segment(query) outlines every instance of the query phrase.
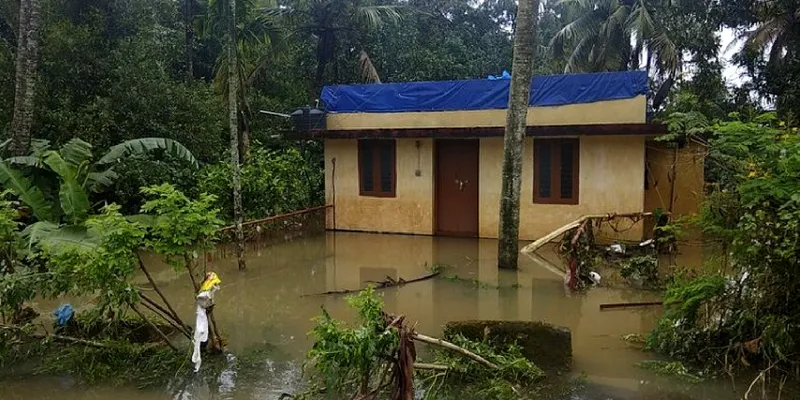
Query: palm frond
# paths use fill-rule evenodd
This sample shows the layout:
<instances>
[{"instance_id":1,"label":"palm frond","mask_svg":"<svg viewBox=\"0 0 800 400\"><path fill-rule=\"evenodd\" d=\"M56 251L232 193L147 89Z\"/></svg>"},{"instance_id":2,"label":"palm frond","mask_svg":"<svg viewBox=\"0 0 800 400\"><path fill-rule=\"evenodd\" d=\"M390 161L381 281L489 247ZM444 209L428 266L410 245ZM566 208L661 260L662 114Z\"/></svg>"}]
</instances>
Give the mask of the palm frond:
<instances>
[{"instance_id":1,"label":"palm frond","mask_svg":"<svg viewBox=\"0 0 800 400\"><path fill-rule=\"evenodd\" d=\"M197 168L198 162L189 150L177 141L171 139L161 138L142 138L127 141L112 147L98 162L98 164L107 164L115 162L126 156L131 155L142 154L154 150L160 149L180 159L190 162Z\"/></svg>"},{"instance_id":2,"label":"palm frond","mask_svg":"<svg viewBox=\"0 0 800 400\"><path fill-rule=\"evenodd\" d=\"M0 186L11 191L14 194L25 204L30 207L33 213L38 219L50 221L55 220L56 216L54 214L51 206L45 198L43 192L18 170L11 168L6 162L0 162Z\"/></svg>"},{"instance_id":3,"label":"palm frond","mask_svg":"<svg viewBox=\"0 0 800 400\"><path fill-rule=\"evenodd\" d=\"M680 55L677 46L667 33L665 30L659 29L648 42L648 52L650 52L656 56L657 65L660 65L660 69L668 74L671 74L678 70L680 63Z\"/></svg>"},{"instance_id":4,"label":"palm frond","mask_svg":"<svg viewBox=\"0 0 800 400\"><path fill-rule=\"evenodd\" d=\"M92 156L92 145L78 138L73 138L62 146L59 152L63 158L65 160L74 167L76 167L85 161L90 160Z\"/></svg>"},{"instance_id":5,"label":"palm frond","mask_svg":"<svg viewBox=\"0 0 800 400\"><path fill-rule=\"evenodd\" d=\"M395 5L378 5L374 6L362 6L357 9L357 15L360 21L369 29L376 29L382 27L385 23L398 24L403 18L403 11L406 7Z\"/></svg>"},{"instance_id":6,"label":"palm frond","mask_svg":"<svg viewBox=\"0 0 800 400\"><path fill-rule=\"evenodd\" d=\"M756 28L744 33L745 41L745 45L752 48L761 49L766 47L774 42L780 35L788 30L790 22L786 16L778 16L767 21L761 24Z\"/></svg>"},{"instance_id":7,"label":"palm frond","mask_svg":"<svg viewBox=\"0 0 800 400\"><path fill-rule=\"evenodd\" d=\"M381 80L378 72L371 60L371 59L366 51L362 49L360 53L359 58L362 74L362 76L366 82L375 83L381 84Z\"/></svg>"}]
</instances>

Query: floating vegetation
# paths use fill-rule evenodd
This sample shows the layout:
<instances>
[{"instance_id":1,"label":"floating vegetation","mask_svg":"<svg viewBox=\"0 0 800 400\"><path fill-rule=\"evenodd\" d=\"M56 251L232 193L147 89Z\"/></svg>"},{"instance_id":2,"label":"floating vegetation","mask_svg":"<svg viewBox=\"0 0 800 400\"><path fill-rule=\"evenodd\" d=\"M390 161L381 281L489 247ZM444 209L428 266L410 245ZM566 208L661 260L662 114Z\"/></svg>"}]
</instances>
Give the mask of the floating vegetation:
<instances>
[{"instance_id":1,"label":"floating vegetation","mask_svg":"<svg viewBox=\"0 0 800 400\"><path fill-rule=\"evenodd\" d=\"M702 377L696 374L691 373L689 369L680 361L671 361L647 360L636 364L637 367L652 371L662 375L676 377L690 383L698 383L703 381Z\"/></svg>"},{"instance_id":2,"label":"floating vegetation","mask_svg":"<svg viewBox=\"0 0 800 400\"><path fill-rule=\"evenodd\" d=\"M375 399L386 398L412 400L419 393L424 393L426 398L437 398L440 389L447 387L449 393L455 393L467 388L484 399L518 399L528 392L533 393L533 386L545 375L540 369L522 356L520 349L515 344L499 350L487 343L471 341L456 335L448 341L430 337L415 332L414 327L407 324L404 316L394 316L383 311L383 303L371 287L356 295L348 297L348 302L358 315L357 325L351 327L333 318L324 309L311 333L315 342L310 352L307 365L311 378L311 389L294 398L316 398L324 395L339 398ZM433 364L417 362L416 342L421 342L435 347Z\"/></svg>"}]
</instances>

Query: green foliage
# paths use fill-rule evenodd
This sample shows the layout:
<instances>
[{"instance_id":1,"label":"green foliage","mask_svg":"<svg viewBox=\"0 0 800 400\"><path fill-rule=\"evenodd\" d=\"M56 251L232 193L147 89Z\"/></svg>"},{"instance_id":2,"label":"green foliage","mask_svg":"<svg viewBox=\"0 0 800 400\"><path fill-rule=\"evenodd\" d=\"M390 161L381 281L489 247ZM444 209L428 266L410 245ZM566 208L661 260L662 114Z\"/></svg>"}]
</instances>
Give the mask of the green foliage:
<instances>
[{"instance_id":1,"label":"green foliage","mask_svg":"<svg viewBox=\"0 0 800 400\"><path fill-rule=\"evenodd\" d=\"M666 362L668 361L649 360L643 361L637 364L638 367L656 372L663 375L676 377L682 380L692 383L699 383L703 381L703 378L690 372L688 368L682 363L678 361Z\"/></svg>"},{"instance_id":2,"label":"green foliage","mask_svg":"<svg viewBox=\"0 0 800 400\"><path fill-rule=\"evenodd\" d=\"M47 374L68 374L79 378L82 383L90 385L102 383L108 385L116 385L135 384L138 388L154 387L168 383L170 379L191 371L191 365L185 353L174 351L168 348L149 348L141 345L122 344L109 348L100 348L73 346L58 346L48 357L49 362L45 363L38 373Z\"/></svg>"},{"instance_id":3,"label":"green foliage","mask_svg":"<svg viewBox=\"0 0 800 400\"><path fill-rule=\"evenodd\" d=\"M222 222L218 217L219 210L213 207L216 198L212 195L203 194L196 200L192 200L169 184L142 188L142 193L149 199L142 207L142 212L154 218L148 219L149 231L145 243L146 247L161 255L165 256L167 261L176 269L186 267L187 257L194 259L198 258L198 251L209 249L212 245Z\"/></svg>"},{"instance_id":4,"label":"green foliage","mask_svg":"<svg viewBox=\"0 0 800 400\"><path fill-rule=\"evenodd\" d=\"M26 259L28 254L25 247L20 230L20 225L18 221L19 213L14 203L6 200L4 195L0 195L0 314L11 317L12 322L22 309L24 303L34 297L37 282L40 276L35 269L30 268Z\"/></svg>"},{"instance_id":5,"label":"green foliage","mask_svg":"<svg viewBox=\"0 0 800 400\"><path fill-rule=\"evenodd\" d=\"M355 387L354 385L379 374L378 367L383 361L384 357L395 353L398 346L399 336L396 328L384 329L385 323L383 316L383 303L371 287L354 296L348 297L348 304L358 312L358 326L351 328L334 319L323 308L323 314L315 319L316 325L310 333L315 341L308 355L311 365L321 376L326 387L335 393L342 393Z\"/></svg>"},{"instance_id":6,"label":"green foliage","mask_svg":"<svg viewBox=\"0 0 800 400\"><path fill-rule=\"evenodd\" d=\"M450 369L447 373L447 379L437 385L435 381L425 398L436 398L440 391L473 394L482 399L518 399L523 393L532 394L536 384L545 376L543 371L523 356L520 347L513 344L501 349L492 343L472 341L460 335L446 338L454 344L479 355L498 366L498 370L490 371L474 362L452 352L438 349L434 353L435 364L446 366Z\"/></svg>"},{"instance_id":7,"label":"green foliage","mask_svg":"<svg viewBox=\"0 0 800 400\"><path fill-rule=\"evenodd\" d=\"M647 348L672 357L692 362L718 362L719 354L715 354L715 350L707 347L720 338L719 325L715 323L717 319L723 317L717 313L716 305L720 302L726 288L725 278L720 275L709 275L690 279L677 279L668 286L664 297L665 311L654 330L647 338L646 344ZM707 307L702 314L700 310L703 305Z\"/></svg>"},{"instance_id":8,"label":"green foliage","mask_svg":"<svg viewBox=\"0 0 800 400\"><path fill-rule=\"evenodd\" d=\"M47 297L97 295L97 315L104 315L109 311L121 316L129 305L138 300L138 292L130 282L138 266L137 252L145 234L144 228L137 223L130 222L119 213L119 207L114 204L103 207L101 214L91 217L86 221L87 235L95 240L96 245L88 249L83 245L66 242L41 242L41 249L50 278L42 282L41 292Z\"/></svg>"},{"instance_id":9,"label":"green foliage","mask_svg":"<svg viewBox=\"0 0 800 400\"><path fill-rule=\"evenodd\" d=\"M322 204L323 171L314 165L310 165L297 149L289 148L282 150L271 150L255 147L250 151L250 157L241 169L243 206L246 218L257 219L289 212ZM205 168L199 182L200 191L216 195L216 207L227 212L229 220L233 209L232 186L229 163L225 162Z\"/></svg>"},{"instance_id":10,"label":"green foliage","mask_svg":"<svg viewBox=\"0 0 800 400\"><path fill-rule=\"evenodd\" d=\"M636 282L641 282L644 286L651 287L657 287L660 281L659 277L658 262L657 256L650 254L644 254L632 257L623 262L621 270L621 276L626 279Z\"/></svg>"},{"instance_id":11,"label":"green foliage","mask_svg":"<svg viewBox=\"0 0 800 400\"><path fill-rule=\"evenodd\" d=\"M81 225L90 213L89 193L102 191L118 177L111 164L118 162L121 158L133 154L142 154L154 150L162 150L187 162L196 164L196 160L188 150L180 144L169 139L153 138L146 138L127 141L114 147L96 163L92 163L92 145L80 139L71 139L58 150L51 150L47 141L42 141L33 150L31 156L21 157L13 157L0 164L0 182L32 209L35 216L44 221L60 224ZM9 164L21 165L20 169L11 168Z\"/></svg>"}]
</instances>

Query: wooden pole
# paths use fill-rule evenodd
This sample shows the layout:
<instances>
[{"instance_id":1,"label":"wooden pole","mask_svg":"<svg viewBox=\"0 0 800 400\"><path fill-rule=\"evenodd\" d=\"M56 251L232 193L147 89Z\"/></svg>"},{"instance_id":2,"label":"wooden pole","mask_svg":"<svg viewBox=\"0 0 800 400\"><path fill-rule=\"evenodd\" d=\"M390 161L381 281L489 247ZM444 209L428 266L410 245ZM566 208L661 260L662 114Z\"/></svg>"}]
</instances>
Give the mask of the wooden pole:
<instances>
[{"instance_id":1,"label":"wooden pole","mask_svg":"<svg viewBox=\"0 0 800 400\"><path fill-rule=\"evenodd\" d=\"M138 309L133 303L129 303L130 308L141 318L152 328L158 333L168 346L169 345L173 350L177 351L177 348L163 332L151 321L142 313Z\"/></svg>"},{"instance_id":2,"label":"wooden pole","mask_svg":"<svg viewBox=\"0 0 800 400\"><path fill-rule=\"evenodd\" d=\"M177 321L181 321L180 318L159 288L155 281L152 277L149 272L146 268L140 256L137 253L137 257L139 264L140 268L143 272L149 281L172 315Z\"/></svg>"},{"instance_id":3,"label":"wooden pole","mask_svg":"<svg viewBox=\"0 0 800 400\"><path fill-rule=\"evenodd\" d=\"M146 301L141 304L147 308L155 314L159 316L189 339L192 339L192 337L185 328L179 325L170 317L168 313L165 313L163 308L156 304L150 304Z\"/></svg>"}]
</instances>

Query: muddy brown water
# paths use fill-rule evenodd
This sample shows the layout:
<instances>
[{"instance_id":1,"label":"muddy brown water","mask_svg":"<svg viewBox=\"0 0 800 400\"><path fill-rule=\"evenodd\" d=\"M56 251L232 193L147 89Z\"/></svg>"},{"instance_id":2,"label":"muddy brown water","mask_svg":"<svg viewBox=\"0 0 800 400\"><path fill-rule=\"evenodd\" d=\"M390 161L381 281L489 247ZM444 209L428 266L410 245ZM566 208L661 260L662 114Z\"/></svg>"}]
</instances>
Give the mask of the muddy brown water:
<instances>
[{"instance_id":1,"label":"muddy brown water","mask_svg":"<svg viewBox=\"0 0 800 400\"><path fill-rule=\"evenodd\" d=\"M418 321L418 331L437 336L446 321L473 319L540 320L567 327L571 330L573 343L573 373L585 382L586 388L566 399L657 399L726 400L740 397L729 381L712 381L694 385L656 375L635 366L636 362L655 358L620 339L625 334L646 332L652 328L660 310L656 308L599 311L602 303L653 301L658 298L655 294L644 291L596 288L582 295L572 295L565 291L562 279L528 258L522 256L520 271L499 271L496 267L496 241L355 233L326 233L272 246L251 245L248 249L248 271L239 272L230 256L218 251L210 267L220 275L222 282L215 309L218 324L229 341L228 367L200 376L178 377L167 387L142 390L126 387L81 387L68 377L36 377L4 381L0 386L0 400L49 399L105 399L128 400L184 399L275 399L285 392L291 393L301 386L301 363L312 342L307 335L313 325L312 319L324 306L333 316L348 319L351 315L343 296L300 296L321 292L362 287L366 281L379 281L386 277L410 279L427 274L429 265L449 264L442 277L382 291L387 310L404 314L412 321ZM175 272L154 258L147 261L163 290L186 320L191 322L193 301L191 284L184 275ZM42 310L52 309L59 303L39 303Z\"/></svg>"}]
</instances>

